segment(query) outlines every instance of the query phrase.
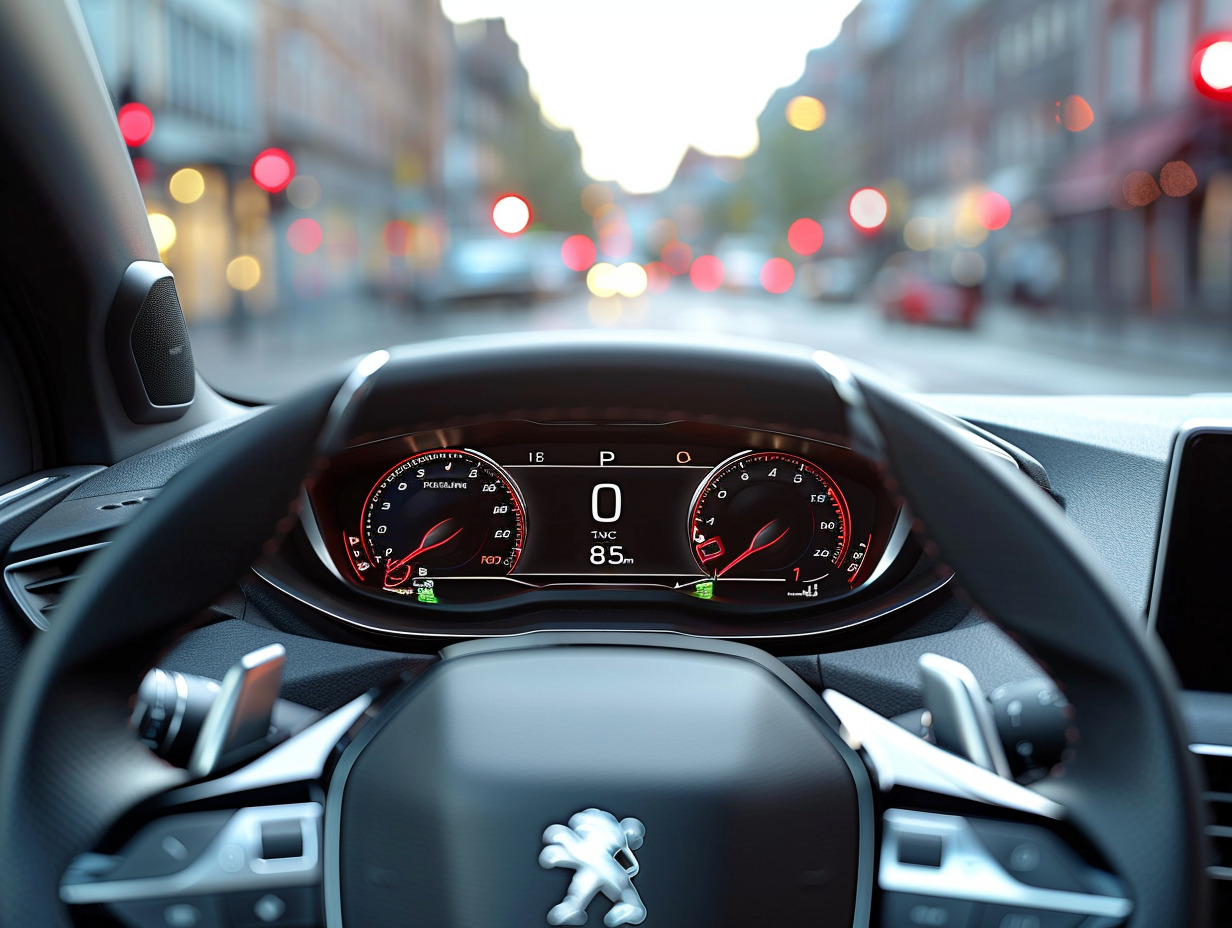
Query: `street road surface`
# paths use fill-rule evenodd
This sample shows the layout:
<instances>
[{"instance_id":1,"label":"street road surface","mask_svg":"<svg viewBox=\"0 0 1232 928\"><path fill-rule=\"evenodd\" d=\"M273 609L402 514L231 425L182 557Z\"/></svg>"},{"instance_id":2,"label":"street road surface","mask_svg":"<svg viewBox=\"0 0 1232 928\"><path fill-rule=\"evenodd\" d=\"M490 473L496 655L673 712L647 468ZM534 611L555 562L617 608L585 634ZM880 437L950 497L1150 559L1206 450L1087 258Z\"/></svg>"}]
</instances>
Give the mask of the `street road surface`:
<instances>
[{"instance_id":1,"label":"street road surface","mask_svg":"<svg viewBox=\"0 0 1232 928\"><path fill-rule=\"evenodd\" d=\"M684 289L635 300L598 300L579 293L526 308L462 306L421 318L392 305L307 305L242 324L213 323L192 329L193 351L203 376L226 394L249 399L275 399L291 393L347 359L378 348L435 338L522 331L658 329L775 340L822 348L881 371L913 392L939 393L1028 394L1180 394L1232 392L1232 341L1188 357L1126 353L1122 346L1060 337L1044 323L1011 309L991 307L973 332L886 323L871 306L822 304L792 295L702 293Z\"/></svg>"}]
</instances>

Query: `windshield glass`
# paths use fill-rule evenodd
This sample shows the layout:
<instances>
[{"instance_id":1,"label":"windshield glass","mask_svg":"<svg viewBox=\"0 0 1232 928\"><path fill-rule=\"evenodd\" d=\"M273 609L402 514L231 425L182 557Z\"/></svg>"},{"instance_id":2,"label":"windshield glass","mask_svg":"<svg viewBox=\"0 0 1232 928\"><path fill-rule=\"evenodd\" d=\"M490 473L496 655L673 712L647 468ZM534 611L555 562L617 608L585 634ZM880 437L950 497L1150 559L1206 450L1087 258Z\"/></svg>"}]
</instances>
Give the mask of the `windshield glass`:
<instances>
[{"instance_id":1,"label":"windshield glass","mask_svg":"<svg viewBox=\"0 0 1232 928\"><path fill-rule=\"evenodd\" d=\"M910 389L924 392L1168 394L1229 391L1232 371L1232 0L602 0L183 0L159 3L80 0L147 206L156 243L175 276L200 372L224 394L273 400L318 377L325 366L378 347L449 336L563 329L662 329L783 340L824 348L880 369Z\"/></svg>"}]
</instances>

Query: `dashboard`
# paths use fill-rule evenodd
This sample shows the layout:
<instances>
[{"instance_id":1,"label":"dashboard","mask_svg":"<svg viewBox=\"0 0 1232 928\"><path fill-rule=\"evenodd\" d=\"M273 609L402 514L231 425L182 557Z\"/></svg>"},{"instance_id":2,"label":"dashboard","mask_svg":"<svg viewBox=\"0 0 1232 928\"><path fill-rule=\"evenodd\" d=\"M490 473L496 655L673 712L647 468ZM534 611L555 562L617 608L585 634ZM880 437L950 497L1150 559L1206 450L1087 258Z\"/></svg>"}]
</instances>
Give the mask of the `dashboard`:
<instances>
[{"instance_id":1,"label":"dashboard","mask_svg":"<svg viewBox=\"0 0 1232 928\"><path fill-rule=\"evenodd\" d=\"M833 610L863 598L898 567L908 549L908 517L869 461L849 448L816 437L709 422L541 422L512 419L403 434L361 443L330 457L308 491L301 515L302 536L330 577L323 592L364 604L384 630L414 632L441 615L456 621L520 606L573 605L617 593L666 606L689 605L718 618L756 623Z\"/></svg>"}]
</instances>

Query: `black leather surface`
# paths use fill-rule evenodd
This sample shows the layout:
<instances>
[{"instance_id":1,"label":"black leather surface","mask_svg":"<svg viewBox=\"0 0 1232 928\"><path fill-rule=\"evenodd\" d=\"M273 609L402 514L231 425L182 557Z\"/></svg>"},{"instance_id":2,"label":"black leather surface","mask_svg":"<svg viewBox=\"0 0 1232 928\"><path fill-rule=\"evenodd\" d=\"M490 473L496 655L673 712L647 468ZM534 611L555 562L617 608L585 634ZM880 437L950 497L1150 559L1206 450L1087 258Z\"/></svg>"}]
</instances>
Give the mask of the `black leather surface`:
<instances>
[{"instance_id":1,"label":"black leather surface","mask_svg":"<svg viewBox=\"0 0 1232 928\"><path fill-rule=\"evenodd\" d=\"M186 468L89 566L67 594L49 631L37 637L28 652L0 736L0 926L54 928L68 924L57 894L60 876L73 855L91 847L116 813L146 793L169 785L168 770L126 732L127 698L156 645L220 597L258 556L275 526L284 532L304 474L311 468L321 427L339 383L329 382L231 431L210 454ZM106 679L82 692L79 669L90 663L107 671Z\"/></svg>"},{"instance_id":2,"label":"black leather surface","mask_svg":"<svg viewBox=\"0 0 1232 928\"><path fill-rule=\"evenodd\" d=\"M1137 901L1132 926L1205 925L1209 910L1198 771L1188 751L1177 699L1177 682L1165 654L1106 574L1095 552L1074 532L1061 511L1022 475L991 466L976 451L935 428L931 413L870 383L865 395L887 439L891 469L913 507L923 534L936 542L974 600L1012 634L1022 638L1047 671L1059 681L1076 710L1082 737L1063 777L1043 782L1038 788L1060 802L1131 887Z\"/></svg>"}]
</instances>

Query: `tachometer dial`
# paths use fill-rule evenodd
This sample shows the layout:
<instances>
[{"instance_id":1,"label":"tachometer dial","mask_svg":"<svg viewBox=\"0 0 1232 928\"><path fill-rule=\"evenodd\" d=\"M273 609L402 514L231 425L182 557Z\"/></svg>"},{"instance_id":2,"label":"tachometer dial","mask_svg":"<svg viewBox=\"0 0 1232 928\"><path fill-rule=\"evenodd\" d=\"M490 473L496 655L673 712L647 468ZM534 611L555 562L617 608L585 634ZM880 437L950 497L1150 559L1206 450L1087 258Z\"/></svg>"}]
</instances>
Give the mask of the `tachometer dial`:
<instances>
[{"instance_id":1,"label":"tachometer dial","mask_svg":"<svg viewBox=\"0 0 1232 928\"><path fill-rule=\"evenodd\" d=\"M442 577L507 575L515 566L523 548L524 508L519 491L509 476L493 460L468 450L438 450L413 455L386 473L368 494L362 516L363 538L368 557L385 589L399 591Z\"/></svg>"},{"instance_id":2,"label":"tachometer dial","mask_svg":"<svg viewBox=\"0 0 1232 928\"><path fill-rule=\"evenodd\" d=\"M810 587L834 573L842 563L850 543L850 518L846 501L832 477L808 460L782 452L747 452L720 464L699 488L692 504L690 524L691 548L698 565L714 579L773 580Z\"/></svg>"}]
</instances>

